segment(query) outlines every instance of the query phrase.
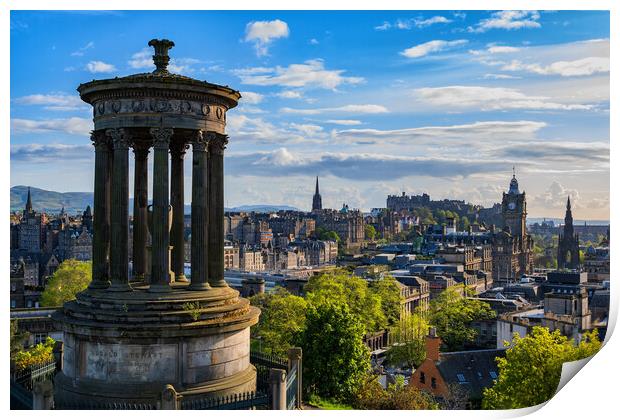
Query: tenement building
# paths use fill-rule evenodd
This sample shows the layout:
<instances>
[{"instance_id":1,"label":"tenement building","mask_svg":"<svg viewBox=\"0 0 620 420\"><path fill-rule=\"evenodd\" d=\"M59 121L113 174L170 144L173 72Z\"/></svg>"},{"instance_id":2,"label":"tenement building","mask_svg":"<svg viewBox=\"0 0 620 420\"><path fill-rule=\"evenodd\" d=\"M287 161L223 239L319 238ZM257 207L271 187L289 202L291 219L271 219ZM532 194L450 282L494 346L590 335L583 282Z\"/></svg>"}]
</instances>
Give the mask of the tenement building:
<instances>
[{"instance_id":1,"label":"tenement building","mask_svg":"<svg viewBox=\"0 0 620 420\"><path fill-rule=\"evenodd\" d=\"M62 370L55 378L55 408L105 408L127 403L153 408L165 403L190 404L196 399L256 390L256 369L249 363L250 327L258 321L259 311L224 281L224 152L228 139L225 130L227 112L236 106L242 95L231 88L170 73L167 68L170 58L167 51L175 45L171 41L153 39L148 44L155 48L153 72L88 82L78 86L81 99L93 107L94 127L91 138L95 148L92 266L92 283L52 316L64 338ZM185 156L191 146L191 277L184 277L184 174ZM129 152L134 156L133 271L129 271ZM148 156L153 156L152 205L148 205ZM146 243L150 231L151 243Z\"/></svg>"},{"instance_id":2,"label":"tenement building","mask_svg":"<svg viewBox=\"0 0 620 420\"><path fill-rule=\"evenodd\" d=\"M526 230L526 222L527 212L525 191L520 193L517 178L513 173L508 193L503 193L502 204L502 211L503 227L502 231L493 235L493 278L496 283L511 282L518 279L523 275L531 272L533 264L533 240Z\"/></svg>"}]
</instances>

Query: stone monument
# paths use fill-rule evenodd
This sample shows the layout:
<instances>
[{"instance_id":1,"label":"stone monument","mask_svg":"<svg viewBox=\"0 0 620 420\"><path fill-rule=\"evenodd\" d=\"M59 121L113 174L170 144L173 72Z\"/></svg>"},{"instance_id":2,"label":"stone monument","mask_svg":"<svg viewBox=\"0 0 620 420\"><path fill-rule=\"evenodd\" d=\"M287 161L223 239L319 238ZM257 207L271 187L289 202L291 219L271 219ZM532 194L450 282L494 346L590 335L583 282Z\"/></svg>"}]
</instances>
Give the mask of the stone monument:
<instances>
[{"instance_id":1,"label":"stone monument","mask_svg":"<svg viewBox=\"0 0 620 420\"><path fill-rule=\"evenodd\" d=\"M88 288L54 314L53 319L65 336L62 368L55 380L56 408L70 408L113 403L152 404L160 399L163 391L172 389L186 400L256 390L256 370L250 363L250 327L258 321L259 312L224 281L224 198L223 157L227 139L225 132L227 110L236 107L241 94L230 88L171 73L166 69L170 59L168 53L175 43L165 39L149 41L155 49L153 72L84 83L77 88L81 99L93 106L94 126L91 137L95 150L95 162L92 281ZM183 221L184 217L184 156L190 145L192 154L191 251L191 280L187 281L184 275ZM129 272L128 250L129 150L134 151L133 273ZM148 155L152 148L153 155L152 215L147 215L148 195ZM152 218L150 268L146 267L147 256L148 218ZM171 164L169 181L169 154Z\"/></svg>"}]
</instances>

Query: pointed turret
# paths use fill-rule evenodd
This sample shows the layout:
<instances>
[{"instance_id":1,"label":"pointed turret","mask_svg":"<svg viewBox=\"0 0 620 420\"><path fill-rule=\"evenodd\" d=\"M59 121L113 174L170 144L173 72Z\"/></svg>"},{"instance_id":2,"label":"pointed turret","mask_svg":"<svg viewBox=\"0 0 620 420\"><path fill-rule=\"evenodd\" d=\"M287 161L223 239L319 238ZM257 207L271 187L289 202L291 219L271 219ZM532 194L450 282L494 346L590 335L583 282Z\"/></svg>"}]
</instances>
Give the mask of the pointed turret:
<instances>
[{"instance_id":1,"label":"pointed turret","mask_svg":"<svg viewBox=\"0 0 620 420\"><path fill-rule=\"evenodd\" d=\"M318 175L316 178L315 195L319 195L319 184Z\"/></svg>"}]
</instances>

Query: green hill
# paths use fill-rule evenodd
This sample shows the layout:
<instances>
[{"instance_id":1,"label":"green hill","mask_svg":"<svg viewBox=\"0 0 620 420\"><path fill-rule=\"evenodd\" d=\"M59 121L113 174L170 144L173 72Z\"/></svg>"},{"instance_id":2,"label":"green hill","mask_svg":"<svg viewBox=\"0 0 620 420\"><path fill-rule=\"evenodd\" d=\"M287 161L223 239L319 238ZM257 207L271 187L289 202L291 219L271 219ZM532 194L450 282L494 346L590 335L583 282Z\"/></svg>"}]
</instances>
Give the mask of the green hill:
<instances>
[{"instance_id":1,"label":"green hill","mask_svg":"<svg viewBox=\"0 0 620 420\"><path fill-rule=\"evenodd\" d=\"M63 193L31 187L31 196L33 208L37 211L52 212L57 212L61 210L63 205L68 213L74 213L83 212L85 208L93 203L93 193L89 192L69 192ZM28 186L15 186L10 189L10 201L11 211L20 211L24 209L27 198Z\"/></svg>"}]
</instances>

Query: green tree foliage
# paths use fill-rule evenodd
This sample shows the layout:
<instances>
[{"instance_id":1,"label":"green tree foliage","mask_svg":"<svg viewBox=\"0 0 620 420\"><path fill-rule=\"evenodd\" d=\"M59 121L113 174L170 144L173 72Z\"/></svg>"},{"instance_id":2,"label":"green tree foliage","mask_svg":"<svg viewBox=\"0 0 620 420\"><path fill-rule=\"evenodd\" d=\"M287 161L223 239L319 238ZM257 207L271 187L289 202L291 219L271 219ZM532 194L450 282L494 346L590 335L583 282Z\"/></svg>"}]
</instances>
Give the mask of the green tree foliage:
<instances>
[{"instance_id":1,"label":"green tree foliage","mask_svg":"<svg viewBox=\"0 0 620 420\"><path fill-rule=\"evenodd\" d=\"M394 343L389 349L387 353L387 363L393 366L398 366L417 367L423 362L426 357L425 342L425 337L428 331L428 323L425 318L418 311L411 314L403 315L398 323L390 330L390 334Z\"/></svg>"},{"instance_id":2,"label":"green tree foliage","mask_svg":"<svg viewBox=\"0 0 620 420\"><path fill-rule=\"evenodd\" d=\"M364 327L358 316L351 312L346 304L330 301L323 301L309 306L306 319L306 326L302 334L301 343L304 353L304 384L309 394L315 394L323 398L330 398L339 401L346 401L351 399L359 388L367 371L370 369L369 350L363 343Z\"/></svg>"},{"instance_id":3,"label":"green tree foliage","mask_svg":"<svg viewBox=\"0 0 620 420\"><path fill-rule=\"evenodd\" d=\"M381 309L387 320L387 326L395 325L398 321L400 317L401 305L401 288L396 280L391 276L384 276L378 280L370 282L370 291L379 297L381 302Z\"/></svg>"},{"instance_id":4,"label":"green tree foliage","mask_svg":"<svg viewBox=\"0 0 620 420\"><path fill-rule=\"evenodd\" d=\"M404 385L403 376L397 377L397 383L389 385L387 389L383 389L378 381L378 377L374 375L368 375L359 389L353 403L354 407L359 409L378 410L392 410L396 409L407 410L423 410L438 409L438 406L430 394L420 390L412 385Z\"/></svg>"},{"instance_id":5,"label":"green tree foliage","mask_svg":"<svg viewBox=\"0 0 620 420\"><path fill-rule=\"evenodd\" d=\"M23 350L19 351L13 355L12 360L15 365L15 369L19 371L34 366L54 361L53 360L53 350L55 342L52 338L48 337L44 343L40 343L33 347L27 350Z\"/></svg>"},{"instance_id":6,"label":"green tree foliage","mask_svg":"<svg viewBox=\"0 0 620 420\"><path fill-rule=\"evenodd\" d=\"M477 331L470 326L471 322L479 320L491 319L495 318L496 314L487 303L463 297L460 291L460 286L453 286L440 293L435 299L431 300L430 307L430 323L437 328L437 333L449 351L454 351L461 350L464 344L470 342L474 341Z\"/></svg>"},{"instance_id":7,"label":"green tree foliage","mask_svg":"<svg viewBox=\"0 0 620 420\"><path fill-rule=\"evenodd\" d=\"M328 231L323 228L319 227L315 229L315 231L314 235L317 239L322 240L329 240L337 242L339 244L341 243L341 239L337 233L338 232L332 231Z\"/></svg>"},{"instance_id":8,"label":"green tree foliage","mask_svg":"<svg viewBox=\"0 0 620 420\"><path fill-rule=\"evenodd\" d=\"M562 364L566 362L577 360L594 355L600 348L601 344L596 330L585 334L580 344L576 345L557 330L550 332L548 328L536 326L526 337L522 338L515 334L513 342L513 347L506 351L506 358L497 358L498 363L499 375L493 387L485 390L483 397L483 409L510 409L527 407L540 404L550 399L555 393L561 376Z\"/></svg>"},{"instance_id":9,"label":"green tree foliage","mask_svg":"<svg viewBox=\"0 0 620 420\"><path fill-rule=\"evenodd\" d=\"M332 302L345 304L352 313L359 317L364 328L365 333L375 332L387 327L387 318L382 309L382 304L380 295L373 292L368 286L367 281L359 277L353 276L340 272L330 273L312 277L309 281L305 288L306 294L306 300L311 304L317 306L326 303Z\"/></svg>"},{"instance_id":10,"label":"green tree foliage","mask_svg":"<svg viewBox=\"0 0 620 420\"><path fill-rule=\"evenodd\" d=\"M41 298L41 306L61 306L66 302L75 299L76 294L87 288L92 278L91 267L91 261L85 262L70 259L63 261L55 272L46 286Z\"/></svg>"},{"instance_id":11,"label":"green tree foliage","mask_svg":"<svg viewBox=\"0 0 620 420\"><path fill-rule=\"evenodd\" d=\"M371 240L371 241L375 239L376 234L376 230L373 225L367 224L364 229L365 229L365 235L367 239Z\"/></svg>"},{"instance_id":12,"label":"green tree foliage","mask_svg":"<svg viewBox=\"0 0 620 420\"><path fill-rule=\"evenodd\" d=\"M463 216L461 219L461 226L463 230L463 231L467 231L469 228L471 224L467 216Z\"/></svg>"},{"instance_id":13,"label":"green tree foliage","mask_svg":"<svg viewBox=\"0 0 620 420\"><path fill-rule=\"evenodd\" d=\"M262 351L284 357L288 349L296 345L299 339L299 335L303 330L305 325L307 304L303 298L290 294L285 288L277 287L270 293L261 293L250 298L251 304L261 309L261 315L259 319L259 323L252 328L252 333L253 337L260 337L261 343Z\"/></svg>"}]
</instances>

